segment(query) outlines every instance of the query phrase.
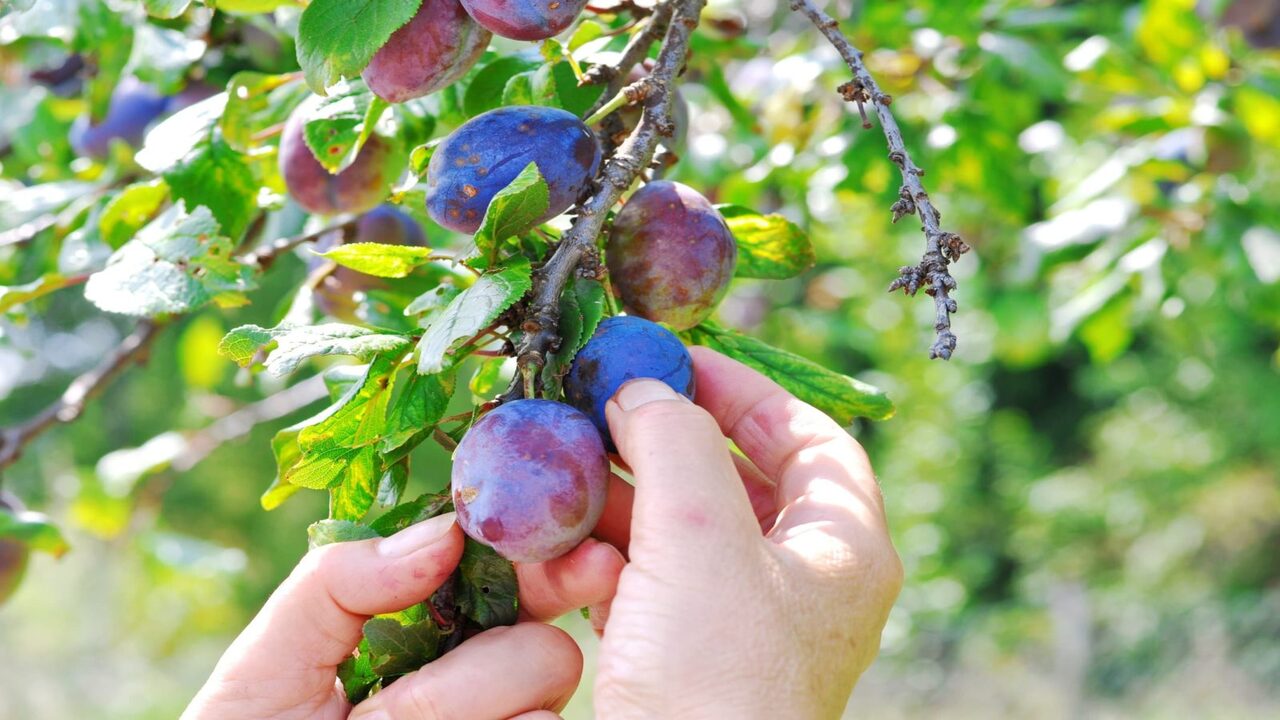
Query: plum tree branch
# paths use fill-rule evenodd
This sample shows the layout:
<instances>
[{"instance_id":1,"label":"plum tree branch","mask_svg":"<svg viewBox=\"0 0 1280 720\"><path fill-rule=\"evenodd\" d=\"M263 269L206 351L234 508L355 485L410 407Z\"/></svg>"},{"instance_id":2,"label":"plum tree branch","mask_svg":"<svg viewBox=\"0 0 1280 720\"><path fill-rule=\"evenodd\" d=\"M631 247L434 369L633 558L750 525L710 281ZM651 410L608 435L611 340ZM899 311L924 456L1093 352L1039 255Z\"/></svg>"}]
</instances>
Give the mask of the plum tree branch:
<instances>
[{"instance_id":1,"label":"plum tree branch","mask_svg":"<svg viewBox=\"0 0 1280 720\"><path fill-rule=\"evenodd\" d=\"M839 53L853 75L853 79L838 88L845 101L857 103L865 128L871 127L865 108L870 103L879 121L890 151L889 157L900 170L903 181L898 200L892 207L894 223L910 213L919 216L926 239L926 249L920 264L901 267L899 277L892 282L888 291L904 290L905 294L914 295L922 288L934 299L936 316L935 325L936 339L930 350L930 358L950 359L958 341L951 328L951 315L957 311L957 303L950 295L957 285L949 270L949 263L956 261L970 248L959 236L941 229L941 214L933 205L921 181L924 171L915 164L905 146L902 133L890 108L892 97L882 91L863 63L863 55L840 30L837 21L816 6L813 0L791 0L790 8L808 17Z\"/></svg>"},{"instance_id":2,"label":"plum tree branch","mask_svg":"<svg viewBox=\"0 0 1280 720\"><path fill-rule=\"evenodd\" d=\"M558 347L559 301L565 286L575 273L584 271L594 276L600 273L596 243L603 230L609 211L651 162L661 137L670 137L674 131L671 118L671 88L687 57L692 33L697 26L705 0L668 0L655 10L654 20L670 11L671 17L656 64L649 77L650 85L641 119L636 128L605 162L598 177L596 192L578 206L575 220L549 259L535 273L533 287L521 328L525 334L517 350L519 372L511 390L518 391L523 375L525 387L531 387L531 379L545 363L547 354ZM625 70L618 73L625 78Z\"/></svg>"},{"instance_id":3,"label":"plum tree branch","mask_svg":"<svg viewBox=\"0 0 1280 720\"><path fill-rule=\"evenodd\" d=\"M24 447L55 425L71 423L81 416L89 400L104 390L125 370L133 364L144 360L151 345L165 325L165 320L143 319L97 366L75 378L57 400L27 420L12 426L0 428L0 471L16 462L20 457ZM279 239L241 257L242 262L252 265L265 273L281 255L303 244L315 241L331 232L345 232L354 227L355 219L347 222L295 237Z\"/></svg>"}]
</instances>

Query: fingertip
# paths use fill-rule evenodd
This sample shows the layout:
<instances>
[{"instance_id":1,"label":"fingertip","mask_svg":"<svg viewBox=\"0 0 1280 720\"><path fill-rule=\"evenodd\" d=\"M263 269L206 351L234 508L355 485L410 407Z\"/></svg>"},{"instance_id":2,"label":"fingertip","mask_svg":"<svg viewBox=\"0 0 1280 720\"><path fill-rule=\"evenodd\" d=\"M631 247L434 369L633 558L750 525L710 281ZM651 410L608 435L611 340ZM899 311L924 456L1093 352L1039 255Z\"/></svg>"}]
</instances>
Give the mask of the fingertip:
<instances>
[{"instance_id":1,"label":"fingertip","mask_svg":"<svg viewBox=\"0 0 1280 720\"><path fill-rule=\"evenodd\" d=\"M611 545L589 537L576 548L560 558L541 563L517 565L517 570L522 612L526 617L536 620L550 620L577 609L610 600L616 592L618 581L626 562L620 552Z\"/></svg>"}]
</instances>

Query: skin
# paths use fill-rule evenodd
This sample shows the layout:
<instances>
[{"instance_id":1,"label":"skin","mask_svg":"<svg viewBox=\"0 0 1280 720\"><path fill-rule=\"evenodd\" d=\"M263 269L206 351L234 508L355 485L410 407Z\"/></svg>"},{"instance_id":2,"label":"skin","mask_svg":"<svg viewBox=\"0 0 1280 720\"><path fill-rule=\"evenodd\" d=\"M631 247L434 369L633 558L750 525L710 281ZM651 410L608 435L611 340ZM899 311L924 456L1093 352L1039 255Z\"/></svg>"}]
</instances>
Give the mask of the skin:
<instances>
[{"instance_id":1,"label":"skin","mask_svg":"<svg viewBox=\"0 0 1280 720\"><path fill-rule=\"evenodd\" d=\"M543 40L557 35L571 25L587 4L587 0L462 0L463 5L471 16L480 24L495 34L512 39L530 41Z\"/></svg>"},{"instance_id":2,"label":"skin","mask_svg":"<svg viewBox=\"0 0 1280 720\"><path fill-rule=\"evenodd\" d=\"M397 103L424 96L449 85L461 78L480 58L491 39L491 34L476 24L457 0L425 0L416 16L390 36L387 42L373 57L361 75L372 92L389 102Z\"/></svg>"},{"instance_id":3,"label":"skin","mask_svg":"<svg viewBox=\"0 0 1280 720\"><path fill-rule=\"evenodd\" d=\"M736 241L721 215L704 196L686 185L668 181L652 181L633 194L616 217L606 246L606 258L610 276L618 293L630 312L656 322L661 322L679 330L691 328L707 317L723 298L732 279L737 259Z\"/></svg>"},{"instance_id":4,"label":"skin","mask_svg":"<svg viewBox=\"0 0 1280 720\"><path fill-rule=\"evenodd\" d=\"M389 143L375 134L368 139L351 165L336 175L331 175L313 154L304 139L304 118L306 114L305 104L291 114L282 132L279 148L279 167L290 195L302 207L313 214L330 215L344 212L359 213L373 209L385 199L397 172L393 149Z\"/></svg>"},{"instance_id":5,"label":"skin","mask_svg":"<svg viewBox=\"0 0 1280 720\"><path fill-rule=\"evenodd\" d=\"M533 622L589 605L593 624L602 635L594 695L595 713L599 718L838 718L858 677L872 662L890 609L901 587L903 569L889 538L879 489L862 448L833 421L750 369L705 349L693 349L700 405L695 405L656 380L636 380L624 385L606 409L621 459L637 480L634 487L615 476L595 537L554 562L517 566L525 621L512 628L487 631L351 711L348 717L380 720L432 718L553 718L578 681L582 657L564 633ZM405 607L428 595L447 575L461 553L461 535L449 519L413 526L391 539L328 546L309 554L224 657L183 718L345 718L349 711L334 684L334 667L358 642L360 625L368 614ZM377 549L405 535L394 558ZM730 454L726 436L744 455Z\"/></svg>"}]
</instances>

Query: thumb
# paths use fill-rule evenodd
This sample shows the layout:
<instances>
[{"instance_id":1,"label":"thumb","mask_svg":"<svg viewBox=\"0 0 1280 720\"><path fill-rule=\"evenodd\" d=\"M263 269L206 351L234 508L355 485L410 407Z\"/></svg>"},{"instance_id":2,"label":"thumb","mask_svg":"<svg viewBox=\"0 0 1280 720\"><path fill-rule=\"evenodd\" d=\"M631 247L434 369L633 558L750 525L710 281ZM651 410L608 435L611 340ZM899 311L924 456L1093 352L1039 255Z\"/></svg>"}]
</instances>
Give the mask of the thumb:
<instances>
[{"instance_id":1,"label":"thumb","mask_svg":"<svg viewBox=\"0 0 1280 720\"><path fill-rule=\"evenodd\" d=\"M687 558L690 553L705 553L709 560L723 555L728 539L760 537L760 531L742 483L733 464L726 440L713 417L659 380L640 379L627 382L606 405L606 415L614 442L634 475L636 487L632 521L631 556L640 561L644 553L667 547Z\"/></svg>"},{"instance_id":2,"label":"thumb","mask_svg":"<svg viewBox=\"0 0 1280 720\"><path fill-rule=\"evenodd\" d=\"M230 661L242 672L246 662L264 661L276 666L297 662L300 667L332 667L342 662L359 642L364 622L373 614L399 611L429 597L449 576L460 559L464 541L452 512L412 525L387 538L330 544L310 551L266 603L261 611L228 651L219 665Z\"/></svg>"}]
</instances>

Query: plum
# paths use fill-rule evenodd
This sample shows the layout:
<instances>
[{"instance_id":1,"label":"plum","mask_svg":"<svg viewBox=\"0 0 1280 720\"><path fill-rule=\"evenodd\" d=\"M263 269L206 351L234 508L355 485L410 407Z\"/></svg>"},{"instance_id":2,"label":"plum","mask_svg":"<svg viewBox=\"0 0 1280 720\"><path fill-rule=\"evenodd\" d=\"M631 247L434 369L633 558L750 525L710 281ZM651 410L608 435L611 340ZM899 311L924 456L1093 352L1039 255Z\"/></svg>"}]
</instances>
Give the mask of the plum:
<instances>
[{"instance_id":1,"label":"plum","mask_svg":"<svg viewBox=\"0 0 1280 720\"><path fill-rule=\"evenodd\" d=\"M596 137L577 116L560 109L537 106L510 106L483 113L463 124L438 146L428 165L426 204L430 216L442 226L464 233L474 233L479 227L492 198L515 179L530 162L534 162L549 186L549 207L541 220L547 220L569 208L588 185L599 167L602 152Z\"/></svg>"},{"instance_id":2,"label":"plum","mask_svg":"<svg viewBox=\"0 0 1280 720\"><path fill-rule=\"evenodd\" d=\"M654 322L633 316L615 316L602 321L593 336L577 354L563 383L566 401L588 415L610 450L615 449L606 420L605 405L623 384L632 379L649 378L660 380L688 398L693 400L695 388L692 360L688 351L675 334Z\"/></svg>"},{"instance_id":3,"label":"plum","mask_svg":"<svg viewBox=\"0 0 1280 720\"><path fill-rule=\"evenodd\" d=\"M158 93L155 89L131 76L122 79L112 94L106 116L98 123L92 123L87 115L79 117L72 125L69 136L70 143L77 153L84 156L100 159L107 157L113 140L119 140L135 148L141 144L148 126L169 109L170 100Z\"/></svg>"},{"instance_id":4,"label":"plum","mask_svg":"<svg viewBox=\"0 0 1280 720\"><path fill-rule=\"evenodd\" d=\"M691 328L706 318L725 295L737 262L736 242L724 219L705 197L686 185L668 181L653 181L634 193L616 217L606 247L606 261L613 284L630 312L680 330Z\"/></svg>"},{"instance_id":5,"label":"plum","mask_svg":"<svg viewBox=\"0 0 1280 720\"><path fill-rule=\"evenodd\" d=\"M496 34L510 39L531 41L542 40L555 36L570 26L587 4L587 0L461 0L466 10L480 25Z\"/></svg>"},{"instance_id":6,"label":"plum","mask_svg":"<svg viewBox=\"0 0 1280 720\"><path fill-rule=\"evenodd\" d=\"M0 538L0 604L4 603L15 591L25 572L29 559L30 551L27 545L15 539ZM7 493L0 493L0 513L14 514L22 511L22 505L16 498Z\"/></svg>"},{"instance_id":7,"label":"plum","mask_svg":"<svg viewBox=\"0 0 1280 720\"><path fill-rule=\"evenodd\" d=\"M362 75L370 90L385 100L396 103L423 96L447 86L461 78L479 59L489 44L491 33L478 25L457 0L424 0L418 13L405 25L393 33L387 42L373 56Z\"/></svg>"},{"instance_id":8,"label":"plum","mask_svg":"<svg viewBox=\"0 0 1280 720\"><path fill-rule=\"evenodd\" d=\"M359 320L357 309L359 305L358 294L387 288L388 284L384 279L358 272L349 268L339 266L326 276L315 288L315 306L324 314L345 322L355 322ZM409 215L390 204L384 204L366 213L358 219L351 242L425 246L425 238L421 228ZM324 259L313 255L313 268L324 264ZM317 251L332 249L316 247Z\"/></svg>"},{"instance_id":9,"label":"plum","mask_svg":"<svg viewBox=\"0 0 1280 720\"><path fill-rule=\"evenodd\" d=\"M493 548L504 557L515 562L540 562L556 558L577 546L594 528L604 508L610 464L599 434L585 415L566 404L547 400L529 399L509 402L488 413L472 426L455 450L451 477L452 493L460 527L471 537Z\"/></svg>"},{"instance_id":10,"label":"plum","mask_svg":"<svg viewBox=\"0 0 1280 720\"><path fill-rule=\"evenodd\" d=\"M370 136L351 165L336 175L330 173L316 158L305 142L303 133L308 104L304 103L288 117L280 140L279 151L279 167L289 193L300 206L312 213L328 215L344 212L359 213L372 209L385 199L398 172L397 155L391 143L375 134Z\"/></svg>"}]
</instances>

